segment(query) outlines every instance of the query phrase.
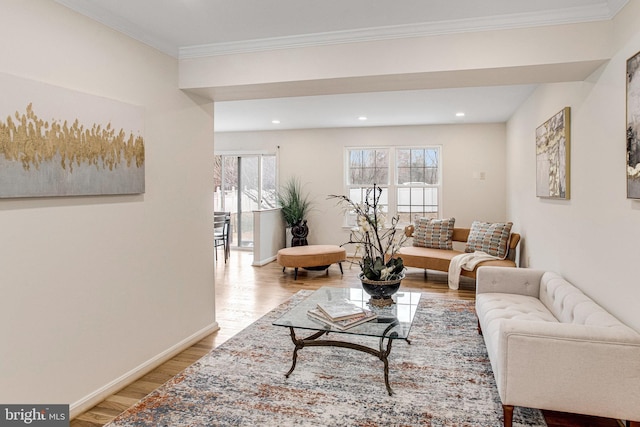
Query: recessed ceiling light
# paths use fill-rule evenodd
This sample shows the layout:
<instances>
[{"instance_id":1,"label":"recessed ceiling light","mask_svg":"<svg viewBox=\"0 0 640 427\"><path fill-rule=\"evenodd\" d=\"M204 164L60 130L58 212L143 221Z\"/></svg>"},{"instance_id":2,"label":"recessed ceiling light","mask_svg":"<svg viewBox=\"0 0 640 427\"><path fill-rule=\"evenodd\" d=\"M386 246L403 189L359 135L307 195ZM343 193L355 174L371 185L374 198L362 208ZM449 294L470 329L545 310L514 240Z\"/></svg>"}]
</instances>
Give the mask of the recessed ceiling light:
<instances>
[{"instance_id":1,"label":"recessed ceiling light","mask_svg":"<svg viewBox=\"0 0 640 427\"><path fill-rule=\"evenodd\" d=\"M280 120L274 119L273 121L272 119L272 124L279 124L281 123Z\"/></svg>"},{"instance_id":2,"label":"recessed ceiling light","mask_svg":"<svg viewBox=\"0 0 640 427\"><path fill-rule=\"evenodd\" d=\"M359 115L358 120L362 121L366 121L368 118L365 116L360 116Z\"/></svg>"},{"instance_id":3,"label":"recessed ceiling light","mask_svg":"<svg viewBox=\"0 0 640 427\"><path fill-rule=\"evenodd\" d=\"M463 112L457 112L456 115L456 117L464 117L465 115L465 113Z\"/></svg>"}]
</instances>

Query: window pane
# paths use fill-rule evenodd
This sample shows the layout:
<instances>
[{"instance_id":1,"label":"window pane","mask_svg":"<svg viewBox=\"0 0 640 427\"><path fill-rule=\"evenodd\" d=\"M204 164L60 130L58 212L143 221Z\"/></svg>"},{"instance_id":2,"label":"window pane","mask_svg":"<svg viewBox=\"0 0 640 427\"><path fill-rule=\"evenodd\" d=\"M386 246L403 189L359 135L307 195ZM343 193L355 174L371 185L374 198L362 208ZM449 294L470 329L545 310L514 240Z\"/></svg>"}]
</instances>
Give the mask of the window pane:
<instances>
[{"instance_id":1,"label":"window pane","mask_svg":"<svg viewBox=\"0 0 640 427\"><path fill-rule=\"evenodd\" d=\"M439 185L439 148L421 148L419 149L405 149L397 150L396 160L397 164L397 183L407 185L422 183L432 185Z\"/></svg>"},{"instance_id":2,"label":"window pane","mask_svg":"<svg viewBox=\"0 0 640 427\"><path fill-rule=\"evenodd\" d=\"M387 168L389 163L388 158L388 151L386 150L376 150L376 166L382 168Z\"/></svg>"},{"instance_id":3,"label":"window pane","mask_svg":"<svg viewBox=\"0 0 640 427\"><path fill-rule=\"evenodd\" d=\"M401 167L403 168L398 168L398 178L397 182L400 184L407 184L412 181L411 178L411 168L407 167Z\"/></svg>"},{"instance_id":4,"label":"window pane","mask_svg":"<svg viewBox=\"0 0 640 427\"><path fill-rule=\"evenodd\" d=\"M406 168L410 167L411 155L411 150L407 149L398 149L396 152L397 163L397 167L400 168Z\"/></svg>"},{"instance_id":5,"label":"window pane","mask_svg":"<svg viewBox=\"0 0 640 427\"><path fill-rule=\"evenodd\" d=\"M361 203L363 199L363 192L362 194L363 189L361 188L351 188L349 191L349 198L355 203Z\"/></svg>"},{"instance_id":6,"label":"window pane","mask_svg":"<svg viewBox=\"0 0 640 427\"><path fill-rule=\"evenodd\" d=\"M371 184L375 183L381 185L388 185L389 183L389 173L387 165L383 168L385 169L381 168L376 169L376 173L374 177L370 182Z\"/></svg>"},{"instance_id":7,"label":"window pane","mask_svg":"<svg viewBox=\"0 0 640 427\"><path fill-rule=\"evenodd\" d=\"M439 153L439 149L429 149L425 151L425 180L428 184L435 185L439 184L439 170L440 164Z\"/></svg>"},{"instance_id":8,"label":"window pane","mask_svg":"<svg viewBox=\"0 0 640 427\"><path fill-rule=\"evenodd\" d=\"M389 211L389 204L388 189L386 188L382 188L382 191L379 198L378 204L383 212L388 213ZM373 195L373 192L370 193Z\"/></svg>"},{"instance_id":9,"label":"window pane","mask_svg":"<svg viewBox=\"0 0 640 427\"><path fill-rule=\"evenodd\" d=\"M355 203L363 203L368 194L368 200L371 205L373 202L373 191L369 191L373 188L369 186L365 187L351 187L349 190L349 198ZM389 198L388 188L382 188L378 202L378 207L379 205L383 212L388 212Z\"/></svg>"},{"instance_id":10,"label":"window pane","mask_svg":"<svg viewBox=\"0 0 640 427\"><path fill-rule=\"evenodd\" d=\"M411 204L414 205L420 205L424 204L424 193L425 189L423 188L411 188Z\"/></svg>"},{"instance_id":11,"label":"window pane","mask_svg":"<svg viewBox=\"0 0 640 427\"><path fill-rule=\"evenodd\" d=\"M214 179L213 183L214 191L214 211L219 211L223 210L222 174L222 156L218 155L214 155Z\"/></svg>"},{"instance_id":12,"label":"window pane","mask_svg":"<svg viewBox=\"0 0 640 427\"><path fill-rule=\"evenodd\" d=\"M438 212L438 188L425 188L426 196L425 207L427 208L427 212Z\"/></svg>"},{"instance_id":13,"label":"window pane","mask_svg":"<svg viewBox=\"0 0 640 427\"><path fill-rule=\"evenodd\" d=\"M398 210L402 222L414 222L420 217L439 217L438 193L439 187L432 187L439 185L439 148L435 147L400 149L396 151L396 169L397 175L396 182L398 186L396 190Z\"/></svg>"},{"instance_id":14,"label":"window pane","mask_svg":"<svg viewBox=\"0 0 640 427\"><path fill-rule=\"evenodd\" d=\"M238 184L238 161L237 157L229 156L223 156L223 165L224 175L222 178L223 191L226 192L233 191ZM235 203L231 203L232 207L230 208L226 202L223 207L228 211L231 209L235 208Z\"/></svg>"},{"instance_id":15,"label":"window pane","mask_svg":"<svg viewBox=\"0 0 640 427\"><path fill-rule=\"evenodd\" d=\"M401 216L401 220L409 222L415 222L416 218L423 217L431 217L436 218L439 216L438 195L438 188L430 187L414 187L410 188L404 187L397 188L398 202L398 212Z\"/></svg>"},{"instance_id":16,"label":"window pane","mask_svg":"<svg viewBox=\"0 0 640 427\"><path fill-rule=\"evenodd\" d=\"M361 166L365 168L371 168L375 167L376 161L376 155L375 150L363 150L362 153L362 164Z\"/></svg>"},{"instance_id":17,"label":"window pane","mask_svg":"<svg viewBox=\"0 0 640 427\"><path fill-rule=\"evenodd\" d=\"M399 213L411 212L410 208L411 204L411 188L398 188L397 192L398 196L397 198L398 212Z\"/></svg>"},{"instance_id":18,"label":"window pane","mask_svg":"<svg viewBox=\"0 0 640 427\"><path fill-rule=\"evenodd\" d=\"M418 149L412 149L411 152L411 166L414 167L420 167L424 166L424 151L426 150Z\"/></svg>"},{"instance_id":19,"label":"window pane","mask_svg":"<svg viewBox=\"0 0 640 427\"><path fill-rule=\"evenodd\" d=\"M350 168L362 167L362 151L360 150L352 150L350 151L349 160L349 164Z\"/></svg>"},{"instance_id":20,"label":"window pane","mask_svg":"<svg viewBox=\"0 0 640 427\"><path fill-rule=\"evenodd\" d=\"M410 178L411 183L425 183L424 170L423 168L419 167L415 167L411 169L411 180Z\"/></svg>"},{"instance_id":21,"label":"window pane","mask_svg":"<svg viewBox=\"0 0 640 427\"><path fill-rule=\"evenodd\" d=\"M276 157L272 155L264 155L262 158L262 187L261 192L262 196L261 205L263 209L275 208L277 204L276 201Z\"/></svg>"},{"instance_id":22,"label":"window pane","mask_svg":"<svg viewBox=\"0 0 640 427\"><path fill-rule=\"evenodd\" d=\"M389 163L388 154L388 150L365 149L361 150L349 150L349 171L348 175L349 179L348 185L368 185L377 184L388 185L389 181L389 174L388 167Z\"/></svg>"}]
</instances>

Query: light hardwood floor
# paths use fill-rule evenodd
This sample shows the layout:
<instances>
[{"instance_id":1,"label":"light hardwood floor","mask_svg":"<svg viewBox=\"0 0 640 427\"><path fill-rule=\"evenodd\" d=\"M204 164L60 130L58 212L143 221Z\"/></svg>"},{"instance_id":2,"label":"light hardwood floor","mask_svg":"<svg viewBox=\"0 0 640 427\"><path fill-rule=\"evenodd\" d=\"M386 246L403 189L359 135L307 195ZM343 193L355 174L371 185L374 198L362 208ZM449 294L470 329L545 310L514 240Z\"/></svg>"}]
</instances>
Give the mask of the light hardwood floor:
<instances>
[{"instance_id":1,"label":"light hardwood floor","mask_svg":"<svg viewBox=\"0 0 640 427\"><path fill-rule=\"evenodd\" d=\"M343 263L344 275L340 274L338 266L334 265L324 272L300 270L297 280L293 281L293 270L282 273L282 268L274 262L262 267L251 267L252 256L251 252L233 251L227 265L220 261L216 267L216 319L220 326L220 331L210 335L132 384L109 397L99 404L71 421L71 427L90 427L103 426L119 414L206 354L212 349L221 344L300 290L314 290L322 286L348 287L357 284L358 267ZM445 274L431 273L426 281L422 270L409 269L402 287L418 289L435 297L450 298L474 299L475 295L473 280L462 278L460 290L455 291L448 289ZM558 413L546 412L545 416L549 427L619 427L618 423L613 420Z\"/></svg>"}]
</instances>

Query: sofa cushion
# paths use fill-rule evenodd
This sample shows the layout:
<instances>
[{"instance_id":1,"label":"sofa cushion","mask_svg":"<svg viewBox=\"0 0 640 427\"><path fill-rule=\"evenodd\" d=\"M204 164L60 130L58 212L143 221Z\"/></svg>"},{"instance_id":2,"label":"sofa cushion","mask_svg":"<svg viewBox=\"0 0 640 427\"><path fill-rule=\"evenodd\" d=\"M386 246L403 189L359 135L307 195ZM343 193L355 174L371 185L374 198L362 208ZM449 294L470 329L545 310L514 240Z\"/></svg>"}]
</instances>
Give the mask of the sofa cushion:
<instances>
[{"instance_id":1,"label":"sofa cushion","mask_svg":"<svg viewBox=\"0 0 640 427\"><path fill-rule=\"evenodd\" d=\"M497 257L501 259L505 259L508 253L509 238L512 226L512 222L502 223L490 223L478 221L473 221L464 252L469 252L481 251Z\"/></svg>"},{"instance_id":2,"label":"sofa cushion","mask_svg":"<svg viewBox=\"0 0 640 427\"><path fill-rule=\"evenodd\" d=\"M478 313L478 317L484 318L487 325L491 324L494 320L507 319L558 322L558 321L539 299L535 297L525 295L501 293L484 293L476 295L476 306Z\"/></svg>"},{"instance_id":3,"label":"sofa cushion","mask_svg":"<svg viewBox=\"0 0 640 427\"><path fill-rule=\"evenodd\" d=\"M461 251L455 250L436 249L412 246L404 246L399 249L398 254L403 260L404 266L439 271L448 272L451 259L456 256L465 253ZM480 267L487 266L510 267L516 267L515 262L507 259L501 260L495 259L482 262L472 271L462 270L460 274L465 277L476 278L476 272Z\"/></svg>"},{"instance_id":4,"label":"sofa cushion","mask_svg":"<svg viewBox=\"0 0 640 427\"><path fill-rule=\"evenodd\" d=\"M478 318L482 320L482 325L483 333L489 354L492 361L496 360L498 348L498 336L500 332L500 326L503 321L510 319L551 322L559 322L538 298L526 295L503 293L482 293L476 295L476 310Z\"/></svg>"},{"instance_id":5,"label":"sofa cushion","mask_svg":"<svg viewBox=\"0 0 640 427\"><path fill-rule=\"evenodd\" d=\"M438 249L410 246L404 246L398 251L398 255L403 259L403 263L407 266L440 271L448 271L449 266L451 259L455 256L463 253L464 252L453 250Z\"/></svg>"},{"instance_id":6,"label":"sofa cushion","mask_svg":"<svg viewBox=\"0 0 640 427\"><path fill-rule=\"evenodd\" d=\"M442 219L420 218L413 234L413 246L437 249L452 249L452 239L455 222L455 218Z\"/></svg>"},{"instance_id":7,"label":"sofa cushion","mask_svg":"<svg viewBox=\"0 0 640 427\"><path fill-rule=\"evenodd\" d=\"M561 322L592 326L597 326L618 328L625 331L628 327L622 323L616 318L586 295L580 290L558 274L553 272L545 272L542 277L540 283L540 300Z\"/></svg>"}]
</instances>

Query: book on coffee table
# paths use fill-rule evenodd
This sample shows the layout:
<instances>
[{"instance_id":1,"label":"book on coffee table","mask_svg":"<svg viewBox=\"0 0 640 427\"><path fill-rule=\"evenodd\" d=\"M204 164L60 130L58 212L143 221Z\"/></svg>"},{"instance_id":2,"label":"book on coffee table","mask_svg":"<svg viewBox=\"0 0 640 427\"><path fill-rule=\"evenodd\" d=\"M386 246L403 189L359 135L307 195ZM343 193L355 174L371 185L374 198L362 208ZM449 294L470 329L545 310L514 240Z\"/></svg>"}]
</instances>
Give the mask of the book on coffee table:
<instances>
[{"instance_id":1,"label":"book on coffee table","mask_svg":"<svg viewBox=\"0 0 640 427\"><path fill-rule=\"evenodd\" d=\"M345 330L377 318L377 314L369 310L361 309L361 313L356 317L352 317L347 319L337 320L330 319L318 308L311 309L307 312L308 316L312 319L333 327L339 330Z\"/></svg>"},{"instance_id":2,"label":"book on coffee table","mask_svg":"<svg viewBox=\"0 0 640 427\"><path fill-rule=\"evenodd\" d=\"M346 300L328 301L322 302L317 304L317 308L330 320L336 321L359 317L364 313L364 309L345 299Z\"/></svg>"}]
</instances>

